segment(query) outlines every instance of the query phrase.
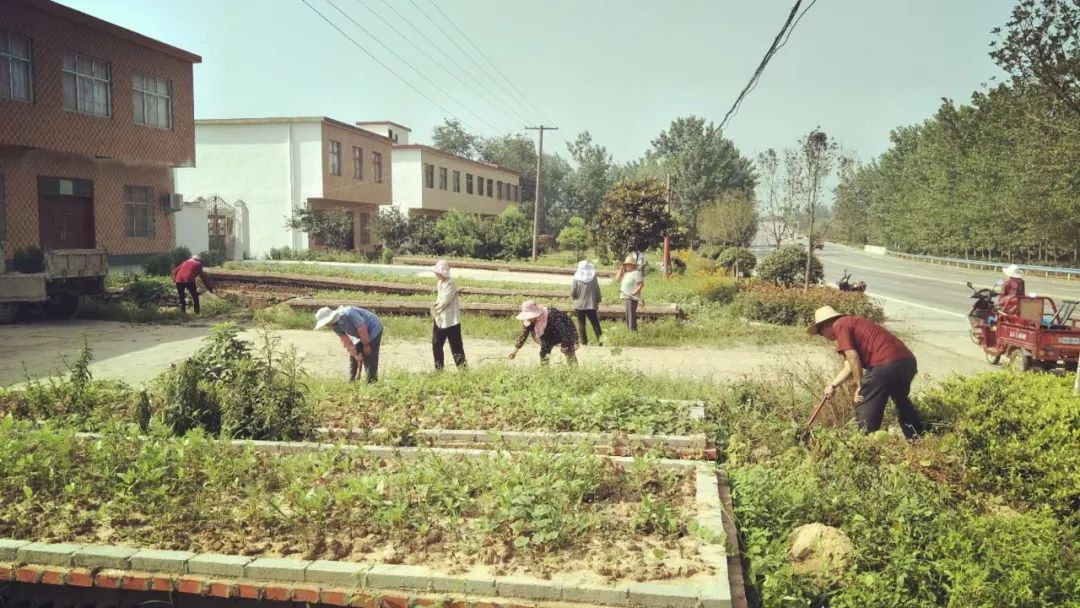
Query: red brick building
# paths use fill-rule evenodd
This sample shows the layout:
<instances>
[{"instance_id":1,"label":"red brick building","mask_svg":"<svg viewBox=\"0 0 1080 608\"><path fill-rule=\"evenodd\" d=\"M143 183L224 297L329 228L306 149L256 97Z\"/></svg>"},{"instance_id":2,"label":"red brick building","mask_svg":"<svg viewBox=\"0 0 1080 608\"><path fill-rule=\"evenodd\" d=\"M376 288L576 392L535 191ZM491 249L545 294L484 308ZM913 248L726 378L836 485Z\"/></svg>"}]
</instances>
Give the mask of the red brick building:
<instances>
[{"instance_id":1,"label":"red brick building","mask_svg":"<svg viewBox=\"0 0 1080 608\"><path fill-rule=\"evenodd\" d=\"M47 0L0 0L0 239L7 260L19 249L34 244L46 249L103 248L114 262L133 262L146 255L169 250L175 243L175 225L165 203L173 192L172 167L194 166L193 64L201 61L201 57Z\"/></svg>"}]
</instances>

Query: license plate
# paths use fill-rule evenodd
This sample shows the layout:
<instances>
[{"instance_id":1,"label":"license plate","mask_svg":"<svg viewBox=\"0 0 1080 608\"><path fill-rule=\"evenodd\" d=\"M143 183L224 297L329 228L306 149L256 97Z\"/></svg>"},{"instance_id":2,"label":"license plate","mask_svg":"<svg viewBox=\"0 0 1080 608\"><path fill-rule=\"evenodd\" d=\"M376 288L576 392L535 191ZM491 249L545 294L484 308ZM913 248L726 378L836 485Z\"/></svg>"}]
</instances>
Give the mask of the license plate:
<instances>
[{"instance_id":1,"label":"license plate","mask_svg":"<svg viewBox=\"0 0 1080 608\"><path fill-rule=\"evenodd\" d=\"M1064 337L1060 339L1060 344L1076 345L1080 345L1080 337Z\"/></svg>"}]
</instances>

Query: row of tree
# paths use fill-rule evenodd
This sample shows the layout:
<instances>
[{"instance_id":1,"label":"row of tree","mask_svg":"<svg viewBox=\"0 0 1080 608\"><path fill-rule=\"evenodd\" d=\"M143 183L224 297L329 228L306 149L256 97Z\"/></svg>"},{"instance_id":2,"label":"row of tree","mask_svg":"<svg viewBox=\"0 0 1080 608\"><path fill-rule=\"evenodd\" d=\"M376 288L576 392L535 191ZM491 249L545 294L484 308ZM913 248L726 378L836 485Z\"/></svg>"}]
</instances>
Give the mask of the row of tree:
<instances>
[{"instance_id":1,"label":"row of tree","mask_svg":"<svg viewBox=\"0 0 1080 608\"><path fill-rule=\"evenodd\" d=\"M932 118L918 125L897 128L892 134L890 149L866 165L849 160L840 163L840 183L836 191L833 238L853 243L873 243L908 252L1026 262L1075 264L1080 261L1080 144L1080 5L1074 0L1020 0L999 40L992 44L991 56L1012 75L1010 81L973 94L969 104L956 104L946 98Z\"/></svg>"}]
</instances>

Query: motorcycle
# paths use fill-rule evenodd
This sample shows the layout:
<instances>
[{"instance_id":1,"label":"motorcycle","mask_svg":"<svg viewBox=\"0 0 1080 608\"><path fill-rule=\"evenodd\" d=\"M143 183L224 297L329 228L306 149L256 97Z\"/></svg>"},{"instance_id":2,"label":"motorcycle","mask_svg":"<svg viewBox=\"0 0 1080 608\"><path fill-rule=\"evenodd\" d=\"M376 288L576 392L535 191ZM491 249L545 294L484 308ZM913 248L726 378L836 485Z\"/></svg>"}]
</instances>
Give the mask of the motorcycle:
<instances>
[{"instance_id":1,"label":"motorcycle","mask_svg":"<svg viewBox=\"0 0 1080 608\"><path fill-rule=\"evenodd\" d=\"M981 344L982 338L982 328L989 325L993 325L998 314L996 300L999 293L992 288L975 289L971 282L967 282L966 286L973 291L970 297L974 301L968 314L971 341L976 344Z\"/></svg>"},{"instance_id":2,"label":"motorcycle","mask_svg":"<svg viewBox=\"0 0 1080 608\"><path fill-rule=\"evenodd\" d=\"M839 290L847 292L857 292L861 293L865 292L867 286L865 282L861 281L854 283L851 280L851 275L845 268L843 277L838 283Z\"/></svg>"}]
</instances>

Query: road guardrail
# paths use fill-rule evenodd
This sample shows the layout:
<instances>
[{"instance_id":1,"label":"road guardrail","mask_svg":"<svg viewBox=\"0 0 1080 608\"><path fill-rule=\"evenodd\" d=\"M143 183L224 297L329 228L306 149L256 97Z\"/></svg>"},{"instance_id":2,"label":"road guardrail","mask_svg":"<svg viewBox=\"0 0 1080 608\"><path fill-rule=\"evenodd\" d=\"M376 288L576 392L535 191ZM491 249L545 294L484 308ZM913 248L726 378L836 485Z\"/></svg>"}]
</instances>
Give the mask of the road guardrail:
<instances>
[{"instance_id":1,"label":"road guardrail","mask_svg":"<svg viewBox=\"0 0 1080 608\"><path fill-rule=\"evenodd\" d=\"M887 254L898 258L957 267L986 270L999 270L1009 265L1005 263L925 255L888 251ZM1080 269L1019 264L1019 266L1026 274L1056 278L1063 278L1067 280L1080 280Z\"/></svg>"}]
</instances>

